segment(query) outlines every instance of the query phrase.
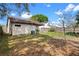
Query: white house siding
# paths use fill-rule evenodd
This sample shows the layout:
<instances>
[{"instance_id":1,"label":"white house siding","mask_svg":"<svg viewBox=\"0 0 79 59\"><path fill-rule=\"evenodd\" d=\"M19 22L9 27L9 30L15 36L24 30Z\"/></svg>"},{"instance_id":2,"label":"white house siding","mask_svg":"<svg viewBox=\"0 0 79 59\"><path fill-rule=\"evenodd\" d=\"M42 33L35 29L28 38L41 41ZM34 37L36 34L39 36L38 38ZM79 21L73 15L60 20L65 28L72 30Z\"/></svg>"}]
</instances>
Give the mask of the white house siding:
<instances>
[{"instance_id":1,"label":"white house siding","mask_svg":"<svg viewBox=\"0 0 79 59\"><path fill-rule=\"evenodd\" d=\"M8 19L7 29L7 33L10 33L10 19Z\"/></svg>"},{"instance_id":2,"label":"white house siding","mask_svg":"<svg viewBox=\"0 0 79 59\"><path fill-rule=\"evenodd\" d=\"M15 23L16 24L12 24L12 35L25 34L30 34L33 29L35 31L36 30L36 26L32 25L23 24L19 24ZM15 25L22 25L20 27L16 27Z\"/></svg>"}]
</instances>

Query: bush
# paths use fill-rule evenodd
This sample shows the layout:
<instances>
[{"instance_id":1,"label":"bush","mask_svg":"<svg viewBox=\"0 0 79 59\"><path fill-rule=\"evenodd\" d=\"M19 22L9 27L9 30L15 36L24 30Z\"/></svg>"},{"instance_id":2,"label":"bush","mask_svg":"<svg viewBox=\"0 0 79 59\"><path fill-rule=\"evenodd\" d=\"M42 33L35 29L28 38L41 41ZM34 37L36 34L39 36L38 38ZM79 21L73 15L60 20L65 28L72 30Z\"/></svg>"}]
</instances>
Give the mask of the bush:
<instances>
[{"instance_id":1,"label":"bush","mask_svg":"<svg viewBox=\"0 0 79 59\"><path fill-rule=\"evenodd\" d=\"M75 33L76 32L66 32L68 33L64 33L67 35L79 37L79 32Z\"/></svg>"},{"instance_id":2,"label":"bush","mask_svg":"<svg viewBox=\"0 0 79 59\"><path fill-rule=\"evenodd\" d=\"M68 32L64 34L74 36L77 34L74 32Z\"/></svg>"}]
</instances>

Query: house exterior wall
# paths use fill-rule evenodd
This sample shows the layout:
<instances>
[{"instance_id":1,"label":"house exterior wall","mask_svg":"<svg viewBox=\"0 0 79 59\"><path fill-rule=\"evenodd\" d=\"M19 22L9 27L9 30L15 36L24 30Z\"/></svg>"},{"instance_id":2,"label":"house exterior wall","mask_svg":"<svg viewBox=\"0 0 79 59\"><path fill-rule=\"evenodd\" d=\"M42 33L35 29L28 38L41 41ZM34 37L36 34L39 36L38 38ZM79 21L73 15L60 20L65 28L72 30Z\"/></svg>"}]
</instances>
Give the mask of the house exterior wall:
<instances>
[{"instance_id":1,"label":"house exterior wall","mask_svg":"<svg viewBox=\"0 0 79 59\"><path fill-rule=\"evenodd\" d=\"M32 30L35 31L36 31L36 26L32 25L24 24L13 23L12 26L12 35L16 35L23 34L30 34ZM14 26L16 25L21 25L19 26Z\"/></svg>"},{"instance_id":2,"label":"house exterior wall","mask_svg":"<svg viewBox=\"0 0 79 59\"><path fill-rule=\"evenodd\" d=\"M7 28L7 33L10 33L10 19L8 19Z\"/></svg>"},{"instance_id":3,"label":"house exterior wall","mask_svg":"<svg viewBox=\"0 0 79 59\"><path fill-rule=\"evenodd\" d=\"M7 29L5 24L3 27L2 25L3 32L6 33L7 33Z\"/></svg>"}]
</instances>

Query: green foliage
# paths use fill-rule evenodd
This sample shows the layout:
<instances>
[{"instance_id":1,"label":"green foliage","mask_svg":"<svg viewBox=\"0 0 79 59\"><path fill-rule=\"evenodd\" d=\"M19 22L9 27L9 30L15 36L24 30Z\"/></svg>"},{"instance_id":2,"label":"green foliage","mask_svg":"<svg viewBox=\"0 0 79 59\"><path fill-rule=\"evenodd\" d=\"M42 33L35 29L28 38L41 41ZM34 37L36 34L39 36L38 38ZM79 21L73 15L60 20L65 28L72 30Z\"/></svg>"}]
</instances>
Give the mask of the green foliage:
<instances>
[{"instance_id":1,"label":"green foliage","mask_svg":"<svg viewBox=\"0 0 79 59\"><path fill-rule=\"evenodd\" d=\"M79 33L77 32L78 33L72 32L68 32L64 34L67 34L65 35L76 36L77 37L78 36L79 38Z\"/></svg>"},{"instance_id":2,"label":"green foliage","mask_svg":"<svg viewBox=\"0 0 79 59\"><path fill-rule=\"evenodd\" d=\"M68 32L64 34L68 35L75 36L75 33L73 32Z\"/></svg>"},{"instance_id":3,"label":"green foliage","mask_svg":"<svg viewBox=\"0 0 79 59\"><path fill-rule=\"evenodd\" d=\"M32 15L32 20L40 22L47 22L48 21L48 17L44 15L40 14L38 14L33 16Z\"/></svg>"}]
</instances>

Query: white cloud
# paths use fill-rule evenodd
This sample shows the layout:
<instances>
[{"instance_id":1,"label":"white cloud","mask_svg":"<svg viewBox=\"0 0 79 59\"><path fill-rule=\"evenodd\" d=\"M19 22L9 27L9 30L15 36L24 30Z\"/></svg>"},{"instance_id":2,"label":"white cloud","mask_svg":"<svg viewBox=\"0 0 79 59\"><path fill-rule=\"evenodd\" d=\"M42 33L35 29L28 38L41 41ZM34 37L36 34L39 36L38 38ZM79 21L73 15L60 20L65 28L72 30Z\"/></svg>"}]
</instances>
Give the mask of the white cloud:
<instances>
[{"instance_id":1,"label":"white cloud","mask_svg":"<svg viewBox=\"0 0 79 59\"><path fill-rule=\"evenodd\" d=\"M59 9L57 12L54 13L58 15L63 15L63 11L62 13Z\"/></svg>"},{"instance_id":2,"label":"white cloud","mask_svg":"<svg viewBox=\"0 0 79 59\"><path fill-rule=\"evenodd\" d=\"M74 21L74 18L70 17L72 16L69 14L79 10L79 5L72 4L68 4L70 5L66 6L66 8L61 10L56 11L55 13L56 15L61 16L65 13L66 15L67 17L68 15L67 20L69 18L68 22L72 23L70 22ZM62 18L58 17L57 21L58 20L61 22L60 20L66 20L64 19L61 17ZM63 24L59 23L55 23L57 26L61 26ZM65 26L69 23L65 22L66 23ZM58 24L59 25L57 25L57 24Z\"/></svg>"},{"instance_id":3,"label":"white cloud","mask_svg":"<svg viewBox=\"0 0 79 59\"><path fill-rule=\"evenodd\" d=\"M28 18L32 17L31 13L29 16L27 13L24 13L20 16L24 18Z\"/></svg>"},{"instance_id":4,"label":"white cloud","mask_svg":"<svg viewBox=\"0 0 79 59\"><path fill-rule=\"evenodd\" d=\"M57 21L51 21L50 24L51 26L55 26L60 27L62 26L60 21L61 19L62 18L58 18L58 19L55 20Z\"/></svg>"},{"instance_id":5,"label":"white cloud","mask_svg":"<svg viewBox=\"0 0 79 59\"><path fill-rule=\"evenodd\" d=\"M74 4L70 4L64 9L65 12L74 11L72 10L76 7L75 6Z\"/></svg>"},{"instance_id":6,"label":"white cloud","mask_svg":"<svg viewBox=\"0 0 79 59\"><path fill-rule=\"evenodd\" d=\"M51 7L51 5L49 4L47 4L47 7Z\"/></svg>"},{"instance_id":7,"label":"white cloud","mask_svg":"<svg viewBox=\"0 0 79 59\"><path fill-rule=\"evenodd\" d=\"M11 16L16 16L16 13L11 13Z\"/></svg>"},{"instance_id":8,"label":"white cloud","mask_svg":"<svg viewBox=\"0 0 79 59\"><path fill-rule=\"evenodd\" d=\"M79 9L79 5L69 4L64 10L65 12L74 11L78 11Z\"/></svg>"},{"instance_id":9,"label":"white cloud","mask_svg":"<svg viewBox=\"0 0 79 59\"><path fill-rule=\"evenodd\" d=\"M61 27L61 23L57 21L58 22L54 21L53 21L51 25L52 26L54 26Z\"/></svg>"},{"instance_id":10,"label":"white cloud","mask_svg":"<svg viewBox=\"0 0 79 59\"><path fill-rule=\"evenodd\" d=\"M79 5L78 5L72 10L74 11L78 11L79 9Z\"/></svg>"}]
</instances>

